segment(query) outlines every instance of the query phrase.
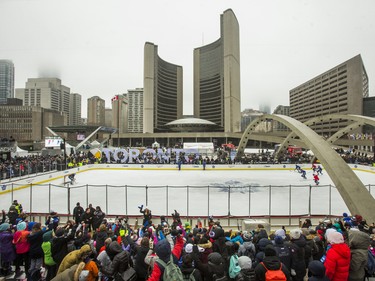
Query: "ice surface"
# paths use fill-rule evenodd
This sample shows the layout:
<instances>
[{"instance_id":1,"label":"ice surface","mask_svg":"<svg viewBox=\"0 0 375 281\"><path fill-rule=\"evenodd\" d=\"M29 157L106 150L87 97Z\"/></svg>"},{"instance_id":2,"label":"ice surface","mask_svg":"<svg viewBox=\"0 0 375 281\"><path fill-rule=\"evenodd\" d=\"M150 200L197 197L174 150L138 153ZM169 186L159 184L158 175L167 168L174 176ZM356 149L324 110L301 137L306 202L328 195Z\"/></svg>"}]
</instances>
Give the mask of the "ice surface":
<instances>
[{"instance_id":1,"label":"ice surface","mask_svg":"<svg viewBox=\"0 0 375 281\"><path fill-rule=\"evenodd\" d=\"M175 209L179 211L181 215L199 216L214 215L227 215L230 211L230 215L258 215L319 214L329 214L338 215L348 211L342 199L329 176L325 173L320 176L320 183L317 187L313 181L311 170L307 170L307 179L303 179L297 171L283 170L177 170L116 170L105 169L101 170L89 170L76 174L76 182L70 189L62 187L62 179L54 180L41 185L33 185L32 189L26 189L15 191L13 197L23 204L25 210L35 212L47 212L51 209L60 213L68 213L69 208L71 213L77 201L84 207L91 203L95 206L100 206L108 214L139 214L138 206L142 204L149 207L155 215L170 215ZM365 185L375 184L375 174L366 172L354 171ZM12 196L8 193L0 196L1 207L7 210L11 202Z\"/></svg>"}]
</instances>

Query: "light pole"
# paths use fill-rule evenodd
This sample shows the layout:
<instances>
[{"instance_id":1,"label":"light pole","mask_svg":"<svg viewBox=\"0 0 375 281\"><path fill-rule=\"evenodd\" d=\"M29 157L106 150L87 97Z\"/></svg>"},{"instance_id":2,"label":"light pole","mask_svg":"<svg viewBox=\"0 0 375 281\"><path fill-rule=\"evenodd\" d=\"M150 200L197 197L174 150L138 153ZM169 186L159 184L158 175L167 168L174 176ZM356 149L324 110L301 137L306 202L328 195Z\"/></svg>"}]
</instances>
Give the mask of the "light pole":
<instances>
[{"instance_id":1,"label":"light pole","mask_svg":"<svg viewBox=\"0 0 375 281\"><path fill-rule=\"evenodd\" d=\"M67 168L67 159L66 150L66 146L65 137L63 140L64 157L64 161L65 165L64 170L68 169Z\"/></svg>"}]
</instances>

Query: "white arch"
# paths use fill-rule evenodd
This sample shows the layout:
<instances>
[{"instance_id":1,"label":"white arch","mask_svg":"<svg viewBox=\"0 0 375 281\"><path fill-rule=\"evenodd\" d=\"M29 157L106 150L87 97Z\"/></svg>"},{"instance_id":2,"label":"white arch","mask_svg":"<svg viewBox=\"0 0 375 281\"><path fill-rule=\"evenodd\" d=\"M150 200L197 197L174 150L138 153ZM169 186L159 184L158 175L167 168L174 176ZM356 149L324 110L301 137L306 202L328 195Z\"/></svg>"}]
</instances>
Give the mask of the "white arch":
<instances>
[{"instance_id":1,"label":"white arch","mask_svg":"<svg viewBox=\"0 0 375 281\"><path fill-rule=\"evenodd\" d=\"M350 124L344 128L341 129L329 138L328 137L327 142L333 144L344 135L350 132L350 131L366 124L368 125L375 126L375 118L365 116L355 115L333 114L329 114L331 115L326 115L313 118L309 120L304 123L305 125L310 126L316 123L321 123L325 121L338 119L341 120L345 120L354 121L354 123ZM292 131L284 140L281 144L278 150L276 151L275 156L277 158L281 152L286 150L289 144L291 139L292 139L297 135Z\"/></svg>"},{"instance_id":2,"label":"white arch","mask_svg":"<svg viewBox=\"0 0 375 281\"><path fill-rule=\"evenodd\" d=\"M260 123L269 119L278 121L288 127L297 136L303 141L306 145L318 158L331 178L348 208L352 214L360 214L368 221L375 222L375 200L371 195L357 176L344 161L331 147L332 146L306 125L288 116L282 115L262 115L249 124L242 136L238 150L238 156L242 156L250 135Z\"/></svg>"}]
</instances>

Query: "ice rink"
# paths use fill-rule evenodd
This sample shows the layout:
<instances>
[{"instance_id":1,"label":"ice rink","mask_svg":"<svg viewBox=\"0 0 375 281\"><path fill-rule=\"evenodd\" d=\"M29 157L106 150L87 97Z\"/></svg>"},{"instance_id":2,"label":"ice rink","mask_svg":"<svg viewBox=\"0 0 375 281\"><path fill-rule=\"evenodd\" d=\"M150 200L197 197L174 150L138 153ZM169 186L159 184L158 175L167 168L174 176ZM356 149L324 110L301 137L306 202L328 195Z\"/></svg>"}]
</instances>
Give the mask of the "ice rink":
<instances>
[{"instance_id":1,"label":"ice rink","mask_svg":"<svg viewBox=\"0 0 375 281\"><path fill-rule=\"evenodd\" d=\"M108 214L129 215L139 214L138 206L142 204L148 206L155 215L162 215L171 214L175 208L183 215L195 216L218 215L252 215L325 214L339 215L348 211L338 192L329 176L324 171L320 178L320 184L316 186L313 179L311 170L307 170L307 179L303 179L297 171L289 170L182 170L175 169L167 170L159 170L100 169L77 172L75 184L63 187L63 178L52 179L41 184L33 184L32 189L26 188L14 191L13 198L22 203L26 211L39 212L47 212L51 209L60 213L71 213L77 201L84 207L91 203L95 206L101 206L102 210ZM375 174L371 172L355 171L357 175L366 186L375 184ZM12 199L11 193L2 193L0 197L1 208L8 209Z\"/></svg>"}]
</instances>

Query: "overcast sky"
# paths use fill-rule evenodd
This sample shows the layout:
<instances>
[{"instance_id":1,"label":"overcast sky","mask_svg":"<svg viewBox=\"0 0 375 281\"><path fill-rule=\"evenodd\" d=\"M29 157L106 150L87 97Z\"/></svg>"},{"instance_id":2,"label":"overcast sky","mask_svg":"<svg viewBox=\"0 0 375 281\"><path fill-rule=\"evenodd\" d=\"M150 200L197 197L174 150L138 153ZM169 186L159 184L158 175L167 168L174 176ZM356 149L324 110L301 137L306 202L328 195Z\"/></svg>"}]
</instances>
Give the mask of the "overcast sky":
<instances>
[{"instance_id":1,"label":"overcast sky","mask_svg":"<svg viewBox=\"0 0 375 281\"><path fill-rule=\"evenodd\" d=\"M193 49L217 40L220 36L220 14L230 7L236 15L240 29L241 109L249 108L258 109L260 104L269 104L272 111L278 104L289 105L289 90L303 83L317 75L361 53L370 80L370 96L374 96L371 85L375 82L375 0L369 0L235 0L190 0L186 1L168 0L23 0L0 0L0 59L11 59L15 66L15 88L24 88L28 78L57 77L74 92L82 95L82 118L87 116L87 98L97 95L106 100L106 107L110 107L110 99L116 94L124 93L131 89L143 87L143 63L144 43L148 41L158 45L159 56L164 60L183 66L184 100L184 114L193 114Z\"/></svg>"}]
</instances>

